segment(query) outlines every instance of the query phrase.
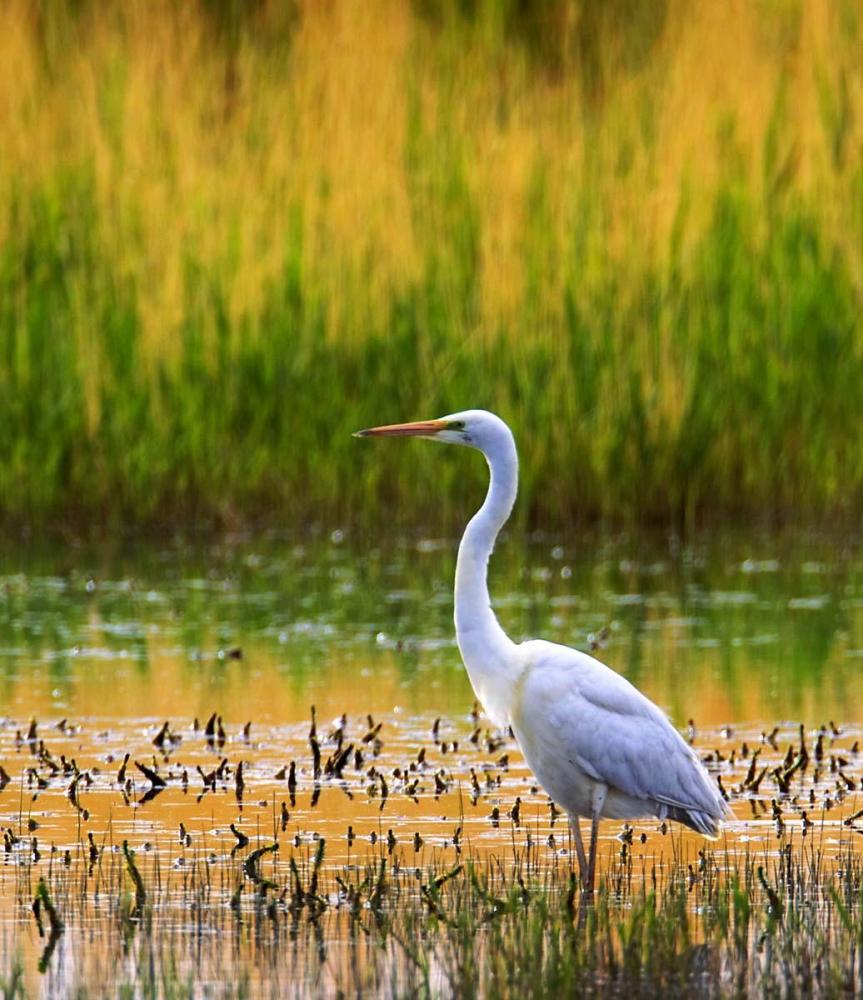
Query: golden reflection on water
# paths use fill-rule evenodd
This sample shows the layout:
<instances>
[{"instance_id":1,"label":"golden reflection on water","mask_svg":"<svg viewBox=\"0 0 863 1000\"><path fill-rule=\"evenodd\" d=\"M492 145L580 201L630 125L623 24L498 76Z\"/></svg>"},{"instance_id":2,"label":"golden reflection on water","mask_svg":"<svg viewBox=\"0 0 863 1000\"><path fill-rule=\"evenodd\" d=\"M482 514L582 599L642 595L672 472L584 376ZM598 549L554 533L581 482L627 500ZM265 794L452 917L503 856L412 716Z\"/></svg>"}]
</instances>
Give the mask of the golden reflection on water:
<instances>
[{"instance_id":1,"label":"golden reflection on water","mask_svg":"<svg viewBox=\"0 0 863 1000\"><path fill-rule=\"evenodd\" d=\"M280 885L287 884L290 855L308 858L323 837L330 867L386 856L408 869L533 850L544 864L569 865L567 828L525 768L514 741L471 718L473 696L452 641L447 563L363 567L353 556L285 556L252 564L242 552L228 569L219 555L215 571L180 572L169 557L131 577L91 581L85 574L10 576L0 592L0 762L11 779L0 794L0 823L7 832L0 919L24 952L29 983L41 945L27 907L38 873L69 858L76 879L95 851L94 871L127 840L138 850L144 881L180 887L192 866L212 865L226 897L234 890L229 873L248 850L279 840L280 851L263 859L261 868ZM682 582L670 570L633 576L632 566L589 565L580 579L551 575L526 581L505 561L500 615L516 635L540 635L585 647L589 632L613 621L609 644L599 655L667 709L682 731L693 720L698 751L719 758L712 765L733 797L736 818L717 852L751 846L771 852L804 832L803 810L833 854L856 837L840 820L856 811L863 761L853 749L863 706L863 604L853 571L835 580L827 574L754 575L734 560L716 575ZM631 857L646 871L676 855L696 855L704 842L693 834L648 821L635 825ZM756 748L760 768L777 769L798 741L801 721L813 759L783 800L783 828L779 831L770 801L781 796L769 772L756 792L742 788ZM323 777L316 795L308 730L314 704L323 766L336 750L331 735L347 715L342 746L361 750L362 763L352 755L341 780ZM621 851L620 823L603 824L602 865ZM143 802L150 784L135 761L163 775L167 788ZM222 717L226 742L208 741L202 727L214 712ZM166 756L153 742L165 720L178 739ZM379 754L375 754L367 717L381 724ZM293 804L286 775L294 760L298 783ZM209 790L203 781L225 758L228 762ZM814 750L821 726L823 760L815 762ZM126 753L131 754L122 783L117 778ZM762 739L779 724L774 746ZM250 841L242 848L230 824ZM14 892L26 872L27 893ZM242 798L235 777L242 761Z\"/></svg>"},{"instance_id":2,"label":"golden reflection on water","mask_svg":"<svg viewBox=\"0 0 863 1000\"><path fill-rule=\"evenodd\" d=\"M203 714L196 721L166 712L124 719L72 712L63 720L40 715L6 720L0 732L0 757L11 780L0 797L6 841L0 920L23 929L22 943L31 971L42 947L20 893L22 874L29 880L23 899L32 898L37 875L68 865L74 892L56 901L61 911L75 910L75 891L94 891L106 862L126 839L137 851L145 884L159 887L163 907L187 905L187 872L206 867L226 908L243 859L255 848L279 841L280 850L261 861L262 875L287 886L291 855L308 861L323 837L330 871L384 857L404 870L444 869L465 859L493 855L507 863L531 850L541 866L569 868L569 844L565 816L555 816L507 734L490 732L481 717L419 714L404 709L342 719L319 706L314 731L321 755L319 778L314 777L309 717L287 724L262 724L266 711L279 712L278 701L266 708L260 699L236 704L237 718L250 717L249 729L229 719L207 736ZM758 729L703 726L695 733L696 745L718 775L734 800L735 818L715 849L718 858L743 848L775 854L783 844L817 836L830 857L858 835L840 822L857 808L856 792L863 777L863 754L853 747L863 731L857 729L806 731L805 740L812 764L794 778L779 827L771 803L778 794L771 772L800 741L797 726L781 727L769 743ZM689 832L650 820L635 824L628 848L636 874L665 869L674 858L696 858L705 841ZM602 869L623 850L623 823L604 822L600 856ZM339 747L349 752L341 778L325 774ZM167 787L150 799L152 783L135 762L158 774ZM746 774L767 768L758 788L745 790ZM171 695L162 691L156 704L171 707ZM380 690L392 696L401 689L394 681ZM170 728L158 747L162 715ZM290 762L296 765L296 786L291 795ZM88 692L93 679L87 676L77 690ZM206 783L224 760L220 776ZM242 788L236 779L242 761Z\"/></svg>"},{"instance_id":3,"label":"golden reflection on water","mask_svg":"<svg viewBox=\"0 0 863 1000\"><path fill-rule=\"evenodd\" d=\"M61 681L41 665L32 666L25 677L4 683L0 711L18 719L75 717L126 720L205 716L215 710L238 725L250 720L265 726L298 722L308 717L310 705L315 704L323 718L334 717L352 709L365 713L418 712L457 716L469 714L474 696L454 648L446 656L446 662L428 665L418 674L405 674L399 653L371 648L362 653L347 649L321 655L310 673L298 680L290 677L290 657L274 657L268 645L243 645L243 659L196 665L185 656L149 649L143 663L126 656L90 658L86 654L71 656ZM784 686L780 675L777 690L762 684L756 671L748 684L746 663L730 678L723 668L724 652L708 648L699 654L697 671L682 672L673 627L665 634L655 630L640 666L642 690L665 709L681 730L692 717L700 725L717 728L727 723L795 718L818 724L832 718L847 720L863 715L863 658L849 658L846 640L839 638L822 665L823 677L816 683ZM613 668L625 673L625 659L614 646L596 654ZM849 684L849 666L859 664L860 683Z\"/></svg>"}]
</instances>

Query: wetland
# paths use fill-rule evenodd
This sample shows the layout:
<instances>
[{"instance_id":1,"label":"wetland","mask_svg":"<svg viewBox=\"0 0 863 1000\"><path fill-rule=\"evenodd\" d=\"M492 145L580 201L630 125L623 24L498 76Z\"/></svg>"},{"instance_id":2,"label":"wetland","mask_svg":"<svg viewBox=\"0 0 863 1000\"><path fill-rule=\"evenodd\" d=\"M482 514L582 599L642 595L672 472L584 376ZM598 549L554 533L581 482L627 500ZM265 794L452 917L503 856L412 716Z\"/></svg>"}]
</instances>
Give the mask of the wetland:
<instances>
[{"instance_id":1,"label":"wetland","mask_svg":"<svg viewBox=\"0 0 863 1000\"><path fill-rule=\"evenodd\" d=\"M863 994L863 794L863 559L858 530L863 508L862 308L863 21L855 4L496 0L168 2L11 0L0 6L0 706L0 990L4 997L479 996L826 996ZM511 423L521 449L521 500L492 564L491 589L501 621L514 638L539 636L591 649L664 708L721 784L735 816L715 843L655 822L601 826L600 885L590 906L573 876L567 820L536 785L508 731L496 731L476 706L452 636L452 583L457 535L486 485L482 462L417 446L369 451L350 437L360 427L457 411L488 406Z\"/></svg>"},{"instance_id":2,"label":"wetland","mask_svg":"<svg viewBox=\"0 0 863 1000\"><path fill-rule=\"evenodd\" d=\"M301 538L250 534L216 541L4 549L0 579L0 819L4 834L0 928L6 996L497 995L552 994L564 990L730 994L751 988L832 995L859 989L863 753L863 557L856 539L716 535L685 546L674 538L506 536L492 564L491 589L501 621L515 638L541 636L590 649L657 701L694 745L730 798L735 817L716 843L655 821L601 824L600 889L592 907L581 901L571 870L568 825L525 767L510 733L493 729L476 705L453 639L451 588L456 539L406 535L385 545L363 532L342 529Z\"/></svg>"}]
</instances>

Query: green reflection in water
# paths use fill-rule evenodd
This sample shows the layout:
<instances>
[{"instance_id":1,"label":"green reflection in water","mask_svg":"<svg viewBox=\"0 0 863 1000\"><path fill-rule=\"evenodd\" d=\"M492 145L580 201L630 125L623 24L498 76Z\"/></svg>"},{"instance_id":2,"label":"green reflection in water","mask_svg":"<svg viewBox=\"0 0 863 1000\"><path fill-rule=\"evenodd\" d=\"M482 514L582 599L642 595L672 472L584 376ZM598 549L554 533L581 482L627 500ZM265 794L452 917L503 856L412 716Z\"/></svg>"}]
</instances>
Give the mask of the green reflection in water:
<instances>
[{"instance_id":1,"label":"green reflection in water","mask_svg":"<svg viewBox=\"0 0 863 1000\"><path fill-rule=\"evenodd\" d=\"M165 671L176 671L212 704L234 696L244 679L273 695L273 705L300 715L322 691L336 702L339 690L376 692L385 674L406 704L417 711L466 710L473 699L454 644L451 587L457 540L403 539L388 543L348 532L344 537L308 539L253 537L211 543L159 545L141 543L98 548L4 550L0 581L0 710L26 709L28 685L41 676L51 687L58 713L73 705L83 683L102 684L104 714L111 715L115 689L135 673L142 687L140 712L146 715L149 695L166 682ZM590 635L611 628L601 657L662 703L680 726L691 716L704 721L797 718L808 714L810 722L854 719L863 704L863 576L859 548L847 541L819 537L773 538L721 535L684 548L666 539L551 539L510 536L502 540L492 566L491 587L502 623L516 639L536 635L588 649Z\"/></svg>"}]
</instances>

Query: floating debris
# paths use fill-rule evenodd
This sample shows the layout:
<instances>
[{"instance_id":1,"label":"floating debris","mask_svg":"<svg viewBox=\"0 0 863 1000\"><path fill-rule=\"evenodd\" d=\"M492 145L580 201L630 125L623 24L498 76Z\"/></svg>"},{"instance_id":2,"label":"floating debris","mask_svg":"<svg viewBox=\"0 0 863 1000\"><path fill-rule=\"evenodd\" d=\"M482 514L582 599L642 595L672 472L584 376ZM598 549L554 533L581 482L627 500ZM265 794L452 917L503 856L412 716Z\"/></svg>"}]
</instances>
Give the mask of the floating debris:
<instances>
[{"instance_id":1,"label":"floating debris","mask_svg":"<svg viewBox=\"0 0 863 1000\"><path fill-rule=\"evenodd\" d=\"M231 831L234 835L237 841L236 848L242 849L249 844L249 837L237 828L234 823L231 823L229 827Z\"/></svg>"},{"instance_id":2,"label":"floating debris","mask_svg":"<svg viewBox=\"0 0 863 1000\"><path fill-rule=\"evenodd\" d=\"M166 781L152 768L137 761L134 761L135 766L145 777L151 784L153 788L162 789L166 787Z\"/></svg>"}]
</instances>

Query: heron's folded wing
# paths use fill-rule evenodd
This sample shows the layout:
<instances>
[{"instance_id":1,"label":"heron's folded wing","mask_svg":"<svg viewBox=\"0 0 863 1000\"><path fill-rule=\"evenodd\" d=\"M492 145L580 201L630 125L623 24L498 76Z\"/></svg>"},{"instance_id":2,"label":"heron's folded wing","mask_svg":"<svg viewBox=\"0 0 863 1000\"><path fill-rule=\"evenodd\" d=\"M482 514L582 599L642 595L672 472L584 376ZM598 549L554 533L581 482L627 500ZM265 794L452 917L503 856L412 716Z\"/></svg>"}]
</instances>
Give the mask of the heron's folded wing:
<instances>
[{"instance_id":1,"label":"heron's folded wing","mask_svg":"<svg viewBox=\"0 0 863 1000\"><path fill-rule=\"evenodd\" d=\"M537 671L531 685L549 732L566 757L591 777L635 798L649 800L686 810L693 810L719 817L727 811L724 802L696 755L658 707L618 674L592 658L563 647L554 647L574 656L572 664L558 662L555 670ZM559 660L569 659L562 653Z\"/></svg>"}]
</instances>

